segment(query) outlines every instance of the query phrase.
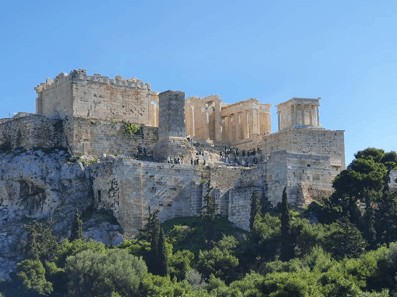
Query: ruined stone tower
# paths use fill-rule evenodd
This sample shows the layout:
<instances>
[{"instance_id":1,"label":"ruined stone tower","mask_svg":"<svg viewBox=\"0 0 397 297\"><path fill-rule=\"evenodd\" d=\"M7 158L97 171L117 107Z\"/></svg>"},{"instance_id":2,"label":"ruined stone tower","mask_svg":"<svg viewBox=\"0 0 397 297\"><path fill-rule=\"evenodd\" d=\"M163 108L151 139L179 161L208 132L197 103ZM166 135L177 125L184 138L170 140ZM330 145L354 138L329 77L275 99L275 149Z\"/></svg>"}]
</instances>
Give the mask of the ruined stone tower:
<instances>
[{"instance_id":1,"label":"ruined stone tower","mask_svg":"<svg viewBox=\"0 0 397 297\"><path fill-rule=\"evenodd\" d=\"M164 160L168 158L183 160L183 157L187 155L186 125L185 124L185 93L180 91L172 91L168 90L159 94L159 120L158 141L154 150L154 154L153 155L156 160Z\"/></svg>"},{"instance_id":2,"label":"ruined stone tower","mask_svg":"<svg viewBox=\"0 0 397 297\"><path fill-rule=\"evenodd\" d=\"M160 109L159 117L159 139L167 138L172 137L186 137L186 130L184 109L185 107L185 93L180 91L172 91L168 90L159 94L159 111Z\"/></svg>"}]
</instances>

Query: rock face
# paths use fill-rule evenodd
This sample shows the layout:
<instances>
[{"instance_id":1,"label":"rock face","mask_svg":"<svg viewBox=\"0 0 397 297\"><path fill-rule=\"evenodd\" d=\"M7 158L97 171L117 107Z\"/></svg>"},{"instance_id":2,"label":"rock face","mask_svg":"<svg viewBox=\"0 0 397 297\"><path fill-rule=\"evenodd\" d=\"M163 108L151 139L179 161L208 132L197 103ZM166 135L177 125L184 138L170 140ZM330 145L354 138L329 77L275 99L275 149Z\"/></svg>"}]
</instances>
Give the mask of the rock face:
<instances>
[{"instance_id":1,"label":"rock face","mask_svg":"<svg viewBox=\"0 0 397 297\"><path fill-rule=\"evenodd\" d=\"M14 269L20 253L18 247L20 242L26 235L23 228L24 224L36 220L52 220L54 231L59 235L65 237L77 209L84 212L92 203L90 180L88 174L78 162L70 160L69 155L65 150L55 149L50 151L34 150L23 151L15 150L6 154L0 154L0 275L0 279L6 278L8 273Z\"/></svg>"}]
</instances>

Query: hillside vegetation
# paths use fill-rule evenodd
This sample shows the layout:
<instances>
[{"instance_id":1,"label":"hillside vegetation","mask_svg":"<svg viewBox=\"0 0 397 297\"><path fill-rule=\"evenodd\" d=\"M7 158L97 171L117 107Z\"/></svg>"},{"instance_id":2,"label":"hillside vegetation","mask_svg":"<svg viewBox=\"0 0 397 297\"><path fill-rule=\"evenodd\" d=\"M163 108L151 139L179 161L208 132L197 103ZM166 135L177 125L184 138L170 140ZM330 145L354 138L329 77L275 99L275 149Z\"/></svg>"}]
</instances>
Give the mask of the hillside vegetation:
<instances>
[{"instance_id":1,"label":"hillside vegetation","mask_svg":"<svg viewBox=\"0 0 397 297\"><path fill-rule=\"evenodd\" d=\"M266 197L253 192L251 200L251 232L246 232L236 228L225 219L216 215L216 207L209 196L200 217L175 219L160 225L156 211L150 214L147 225L137 238L126 241L117 247L108 247L98 242L83 239L81 216L76 213L70 239L60 241L52 233L50 224L43 222L34 222L26 226L29 237L20 247L26 259L18 264L18 268L11 281L0 283L0 291L5 297L12 296L98 296L251 296L314 296L318 297L351 296L397 296L397 194L389 189L389 172L397 167L397 153L370 148L357 153L351 164L337 176L333 184L335 191L329 199L311 204L307 209L296 211L291 210L285 191L280 205L272 206Z\"/></svg>"}]
</instances>

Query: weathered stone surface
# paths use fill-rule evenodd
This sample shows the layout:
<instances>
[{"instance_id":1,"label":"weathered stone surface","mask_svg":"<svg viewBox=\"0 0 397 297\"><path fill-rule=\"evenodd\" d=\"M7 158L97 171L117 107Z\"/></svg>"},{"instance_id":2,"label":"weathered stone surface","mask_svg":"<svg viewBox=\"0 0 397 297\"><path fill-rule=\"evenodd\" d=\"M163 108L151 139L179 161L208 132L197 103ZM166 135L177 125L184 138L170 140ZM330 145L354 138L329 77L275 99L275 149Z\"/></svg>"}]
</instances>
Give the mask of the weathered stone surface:
<instances>
[{"instance_id":1,"label":"weathered stone surface","mask_svg":"<svg viewBox=\"0 0 397 297\"><path fill-rule=\"evenodd\" d=\"M82 167L76 162L70 162L69 155L65 150L54 149L48 153L40 150L16 151L5 154L0 154L0 238L0 258L4 259L0 268L0 279L5 277L11 268L15 268L15 263L19 256L20 250L17 248L25 234L23 224L38 220L52 220L54 231L65 236L70 228L76 209L84 210L92 204L90 180Z\"/></svg>"},{"instance_id":2,"label":"weathered stone surface","mask_svg":"<svg viewBox=\"0 0 397 297\"><path fill-rule=\"evenodd\" d=\"M126 237L134 237L144 225L150 211L159 210L160 221L177 217L199 215L205 205L205 195L209 193L217 205L217 212L247 231L249 227L250 201L253 191L266 194L274 205L281 201L283 188L287 187L289 203L301 206L319 198L327 197L332 191L332 180L344 167L344 131L332 131L321 128L319 118L319 99L294 98L278 105L279 119L279 132L271 134L270 105L251 99L228 105L222 104L220 97L190 98L185 103L183 91L167 91L158 95L146 84L136 79L110 78L95 74L89 77L84 70L74 70L69 75L62 74L37 87L37 116L21 113L12 119L0 119L0 261L0 278L6 276L18 260L16 246L24 235L23 223L40 219L53 219L55 232L62 237L68 236L76 208L84 212L84 235L116 246ZM392 180L391 187L396 187Z\"/></svg>"},{"instance_id":3,"label":"weathered stone surface","mask_svg":"<svg viewBox=\"0 0 397 297\"><path fill-rule=\"evenodd\" d=\"M53 80L48 80L35 88L37 95L36 105L37 113L50 117L62 119L73 116L94 119L110 120L116 118L120 121L128 121L134 123L143 124L149 126L158 126L158 101L157 94L151 91L150 85L135 78L129 79L124 79L118 76L113 79L97 74L88 76L85 70L72 70L69 75L62 73Z\"/></svg>"}]
</instances>

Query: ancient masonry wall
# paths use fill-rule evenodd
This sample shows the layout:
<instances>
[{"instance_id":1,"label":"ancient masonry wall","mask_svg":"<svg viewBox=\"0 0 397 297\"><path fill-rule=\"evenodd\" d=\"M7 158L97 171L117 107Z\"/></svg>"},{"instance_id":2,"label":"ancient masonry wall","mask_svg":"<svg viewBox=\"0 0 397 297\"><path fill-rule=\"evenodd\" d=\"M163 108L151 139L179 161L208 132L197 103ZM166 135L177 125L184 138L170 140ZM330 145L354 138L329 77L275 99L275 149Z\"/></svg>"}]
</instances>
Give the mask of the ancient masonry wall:
<instances>
[{"instance_id":1,"label":"ancient masonry wall","mask_svg":"<svg viewBox=\"0 0 397 297\"><path fill-rule=\"evenodd\" d=\"M185 163L189 159L192 153L191 150L193 149L188 142L186 138L186 130L184 109L185 107L185 96L184 92L176 91L166 91L159 94L159 109L160 107L159 119L158 142L154 150L153 156L158 161L166 160L168 157L185 159Z\"/></svg>"},{"instance_id":2,"label":"ancient masonry wall","mask_svg":"<svg viewBox=\"0 0 397 297\"><path fill-rule=\"evenodd\" d=\"M135 156L142 155L144 150L148 156L152 154L153 149L158 139L157 131L157 127L140 126L139 130L136 134L126 131L126 122L87 119L85 118L74 117L65 121L65 131L69 145L74 154L79 155L93 155L102 156L103 154L122 155ZM137 150L139 146L141 151Z\"/></svg>"},{"instance_id":3,"label":"ancient masonry wall","mask_svg":"<svg viewBox=\"0 0 397 297\"><path fill-rule=\"evenodd\" d=\"M269 200L275 205L281 201L282 193L285 186L287 187L287 193L289 202L300 207L306 204L310 204L313 200L317 200L328 197L332 192L331 184L334 178L340 172L333 169L329 161L329 157L325 156L300 154L283 151L273 152L268 158L265 165L267 193Z\"/></svg>"},{"instance_id":4,"label":"ancient masonry wall","mask_svg":"<svg viewBox=\"0 0 397 297\"><path fill-rule=\"evenodd\" d=\"M73 116L107 120L115 119L152 126L158 126L158 98L156 93L151 91L150 85L134 78L130 79L124 79L120 76L117 76L113 79L97 74L90 76L87 75L85 70L74 70L68 75L63 73L59 75L53 80L48 80L35 88L37 93L37 113L56 118L72 117Z\"/></svg>"},{"instance_id":5,"label":"ancient masonry wall","mask_svg":"<svg viewBox=\"0 0 397 297\"><path fill-rule=\"evenodd\" d=\"M159 94L159 107L160 111L159 116L159 140L166 138L173 137L186 137L186 130L184 109L185 103L185 93L178 91L166 91Z\"/></svg>"},{"instance_id":6,"label":"ancient masonry wall","mask_svg":"<svg viewBox=\"0 0 397 297\"><path fill-rule=\"evenodd\" d=\"M262 145L262 150L266 155L276 151L282 151L295 152L308 155L308 156L313 155L327 156L331 159L329 161L334 170L340 171L345 168L344 141L344 131L340 130L312 129L308 128L308 129L303 128L301 129L286 129L270 135L265 138Z\"/></svg>"},{"instance_id":7,"label":"ancient masonry wall","mask_svg":"<svg viewBox=\"0 0 397 297\"><path fill-rule=\"evenodd\" d=\"M66 147L63 128L62 121L58 120L50 119L44 116L36 115L30 115L25 117L15 118L0 123L0 146L3 151L11 150L17 148L29 149L38 148L43 148Z\"/></svg>"},{"instance_id":8,"label":"ancient masonry wall","mask_svg":"<svg viewBox=\"0 0 397 297\"><path fill-rule=\"evenodd\" d=\"M93 165L92 169L94 200L97 208L111 209L124 231L127 237L136 235L144 225L150 211L159 210L159 220L163 221L177 217L194 216L199 215L203 207L209 184L212 189L210 194L218 205L218 213L227 216L229 220L238 226L247 230L249 225L249 201L254 190L261 192L262 186L258 178L258 172L243 168L215 168L211 171L199 167L175 164L146 162L129 159L107 159L109 161Z\"/></svg>"},{"instance_id":9,"label":"ancient masonry wall","mask_svg":"<svg viewBox=\"0 0 397 297\"><path fill-rule=\"evenodd\" d=\"M73 113L73 99L72 86L73 76L62 73L55 78L55 80L47 79L46 83L44 83L36 87L35 89L37 93L36 106L36 113L41 115L45 115L52 118L62 119L66 116L71 116Z\"/></svg>"}]
</instances>

